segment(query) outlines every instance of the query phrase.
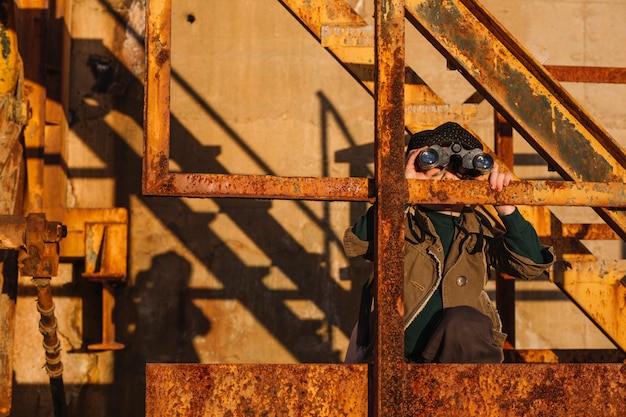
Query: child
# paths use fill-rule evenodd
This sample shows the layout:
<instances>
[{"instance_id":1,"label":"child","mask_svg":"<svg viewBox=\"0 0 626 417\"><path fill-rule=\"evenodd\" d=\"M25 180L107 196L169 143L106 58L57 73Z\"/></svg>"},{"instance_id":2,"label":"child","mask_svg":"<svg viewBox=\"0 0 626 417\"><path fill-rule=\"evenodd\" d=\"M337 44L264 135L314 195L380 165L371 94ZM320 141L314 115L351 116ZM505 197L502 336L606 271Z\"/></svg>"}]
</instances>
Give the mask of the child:
<instances>
[{"instance_id":1,"label":"child","mask_svg":"<svg viewBox=\"0 0 626 417\"><path fill-rule=\"evenodd\" d=\"M546 271L554 261L552 249L542 246L532 225L525 220L515 206L505 205L495 207L505 230L493 225L479 207L461 205L406 205L405 212L404 320L405 341L404 352L407 362L426 363L500 363L503 359L503 344L506 339L498 313L485 291L491 268L520 279L531 279ZM456 123L448 122L434 129L413 134L409 142L406 156L405 175L407 179L466 180L484 180L487 175L491 188L500 191L510 183L512 176L498 171L498 167L489 156L482 152L483 146L472 134ZM371 299L370 284L364 288L359 321L353 332L346 357L347 363L366 362L372 360L372 344L370 314L374 304ZM375 210L371 207L344 235L344 248L348 256L361 256L371 260L373 256Z\"/></svg>"}]
</instances>

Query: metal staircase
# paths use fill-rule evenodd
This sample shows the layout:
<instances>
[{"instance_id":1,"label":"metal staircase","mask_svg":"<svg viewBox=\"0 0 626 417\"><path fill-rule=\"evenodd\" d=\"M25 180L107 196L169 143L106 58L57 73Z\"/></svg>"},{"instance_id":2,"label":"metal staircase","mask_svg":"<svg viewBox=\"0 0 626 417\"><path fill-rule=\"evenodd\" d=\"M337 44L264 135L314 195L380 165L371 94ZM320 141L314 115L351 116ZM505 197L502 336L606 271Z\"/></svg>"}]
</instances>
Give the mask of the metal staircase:
<instances>
[{"instance_id":1,"label":"metal staircase","mask_svg":"<svg viewBox=\"0 0 626 417\"><path fill-rule=\"evenodd\" d=\"M622 181L626 159L623 149L609 136L535 59L476 1L447 2L408 0L405 4L407 18L448 60L533 146L563 178L576 181ZM625 271L620 262L608 265L598 261L579 244L577 250L563 253L562 235L552 236L552 231L564 228L545 206L531 210L526 208L525 216L530 216L542 236L551 238L561 258L567 258L567 264L561 264L556 268L554 281L607 335L620 349L626 349L626 329L620 319L626 306L619 296L625 289L619 282ZM279 0L365 88L373 92L374 30L345 1L311 2ZM446 104L410 67L406 67L404 112L406 129L411 132L434 127L447 119L466 124L476 113L475 104L465 104L458 109ZM621 210L595 208L598 213L620 237L626 236L625 213ZM551 219L554 225L546 230L541 219ZM600 237L616 238L605 227ZM613 300L600 307L593 300Z\"/></svg>"}]
</instances>

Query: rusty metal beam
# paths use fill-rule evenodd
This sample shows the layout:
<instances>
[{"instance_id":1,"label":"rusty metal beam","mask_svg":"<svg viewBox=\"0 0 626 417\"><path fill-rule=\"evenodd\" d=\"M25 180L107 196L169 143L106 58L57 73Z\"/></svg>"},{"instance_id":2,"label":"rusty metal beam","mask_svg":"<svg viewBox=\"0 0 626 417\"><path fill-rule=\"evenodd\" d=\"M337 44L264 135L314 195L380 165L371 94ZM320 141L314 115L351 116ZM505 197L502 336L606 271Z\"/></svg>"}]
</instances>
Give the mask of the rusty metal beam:
<instances>
[{"instance_id":1,"label":"rusty metal beam","mask_svg":"<svg viewBox=\"0 0 626 417\"><path fill-rule=\"evenodd\" d=\"M513 181L500 192L491 190L487 181L477 181L470 183L466 181L408 180L409 196L406 200L410 203L480 204L499 205L503 204L522 205L535 205L607 207L626 207L626 185L622 183L581 183L566 181Z\"/></svg>"},{"instance_id":2,"label":"rusty metal beam","mask_svg":"<svg viewBox=\"0 0 626 417\"><path fill-rule=\"evenodd\" d=\"M367 417L368 397L367 380L368 375L367 365L318 365L314 364L278 365L248 364L242 365L146 364L146 417L162 416L199 417L223 415L243 416L247 415L264 416L276 416Z\"/></svg>"},{"instance_id":3,"label":"rusty metal beam","mask_svg":"<svg viewBox=\"0 0 626 417\"><path fill-rule=\"evenodd\" d=\"M410 381L407 402L411 404L404 416L512 416L617 416L626 415L626 364L515 364L495 365L491 364L469 365L410 365L408 373Z\"/></svg>"},{"instance_id":4,"label":"rusty metal beam","mask_svg":"<svg viewBox=\"0 0 626 417\"><path fill-rule=\"evenodd\" d=\"M591 224L562 224L562 238L575 238L581 240L620 240L621 238L607 224L601 223L595 223Z\"/></svg>"},{"instance_id":5,"label":"rusty metal beam","mask_svg":"<svg viewBox=\"0 0 626 417\"><path fill-rule=\"evenodd\" d=\"M403 298L404 250L404 237L403 218L406 190L406 181L404 177L404 105L405 55L404 8L402 2L375 0L375 47L376 51L375 104L375 145L376 155L375 172L377 212L376 218L375 287L376 308L375 317L376 331L374 336L373 391L373 417L403 416L404 398L404 348L403 311L400 307Z\"/></svg>"},{"instance_id":6,"label":"rusty metal beam","mask_svg":"<svg viewBox=\"0 0 626 417\"><path fill-rule=\"evenodd\" d=\"M622 181L626 174L626 156L620 145L601 127L594 120L530 54L475 0L406 0L407 18L460 72L516 129L564 178L576 181L607 182ZM598 214L626 239L626 212L601 208L596 208Z\"/></svg>"},{"instance_id":7,"label":"rusty metal beam","mask_svg":"<svg viewBox=\"0 0 626 417\"><path fill-rule=\"evenodd\" d=\"M17 21L19 45L25 71L24 90L24 99L28 102L30 116L27 124L24 129L24 137L26 160L27 184L28 192L25 196L25 213L43 211L44 195L43 196L44 172L45 122L46 124L45 105L47 95L46 88L46 54L48 19L49 10L47 0L30 0L21 3L21 9L18 13Z\"/></svg>"},{"instance_id":8,"label":"rusty metal beam","mask_svg":"<svg viewBox=\"0 0 626 417\"><path fill-rule=\"evenodd\" d=\"M372 201L375 197L373 180L365 178L298 177L289 177L250 175L196 174L167 173L155 179L152 175L144 176L144 186L143 193L147 195L202 197L270 198L277 199L328 200L355 201Z\"/></svg>"},{"instance_id":9,"label":"rusty metal beam","mask_svg":"<svg viewBox=\"0 0 626 417\"><path fill-rule=\"evenodd\" d=\"M626 260L585 260L567 255L564 260L556 264L552 276L553 282L576 304L582 309L603 332L609 338L624 351L626 351L626 293L626 287L622 281L626 275Z\"/></svg>"},{"instance_id":10,"label":"rusty metal beam","mask_svg":"<svg viewBox=\"0 0 626 417\"><path fill-rule=\"evenodd\" d=\"M101 224L109 224L114 226L122 224L127 230L128 224L128 211L124 208L106 208L98 209L76 208L52 207L46 210L46 216L59 221L67 226L67 235L60 243L60 257L67 259L84 259L87 255L87 250L85 244L87 240L86 234L88 229L87 225L96 223ZM115 259L123 264L116 265L115 270L125 269L126 265L126 254L127 246L126 237L128 232L117 235L125 240L118 241L115 245L118 253Z\"/></svg>"},{"instance_id":11,"label":"rusty metal beam","mask_svg":"<svg viewBox=\"0 0 626 417\"><path fill-rule=\"evenodd\" d=\"M309 200L344 201L367 201L372 202L376 200L376 187L372 180L366 178L292 177L210 174L190 174L170 173L165 176L166 182L144 182L144 194L179 197L228 197ZM515 181L501 192L496 192L489 189L486 183L457 184L442 182L409 180L407 203L428 203L498 204L609 207L626 207L626 186L622 183L574 182L568 181Z\"/></svg>"},{"instance_id":12,"label":"rusty metal beam","mask_svg":"<svg viewBox=\"0 0 626 417\"><path fill-rule=\"evenodd\" d=\"M562 416L626 416L626 365L622 363L605 364L515 364L401 365L406 368L407 382L405 387L407 407L399 417L442 415L453 416L518 416L539 415ZM296 365L146 364L146 417L176 415L182 417L205 417L221 415L333 416L367 416L367 365L338 365L300 364Z\"/></svg>"},{"instance_id":13,"label":"rusty metal beam","mask_svg":"<svg viewBox=\"0 0 626 417\"><path fill-rule=\"evenodd\" d=\"M626 84L626 68L606 67L580 66L569 66L547 65L545 67L551 75L561 82L599 83Z\"/></svg>"}]
</instances>

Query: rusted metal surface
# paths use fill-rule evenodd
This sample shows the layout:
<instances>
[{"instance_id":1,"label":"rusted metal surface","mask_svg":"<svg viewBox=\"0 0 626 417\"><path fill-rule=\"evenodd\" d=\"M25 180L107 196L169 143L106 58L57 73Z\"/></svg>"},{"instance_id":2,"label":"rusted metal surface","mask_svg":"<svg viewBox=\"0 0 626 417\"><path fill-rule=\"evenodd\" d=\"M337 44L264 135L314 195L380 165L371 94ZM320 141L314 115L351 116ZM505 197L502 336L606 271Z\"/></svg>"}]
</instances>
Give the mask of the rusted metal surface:
<instances>
[{"instance_id":1,"label":"rusted metal surface","mask_svg":"<svg viewBox=\"0 0 626 417\"><path fill-rule=\"evenodd\" d=\"M0 223L1 227L0 232L0 249L6 249L17 250L23 247L25 244L26 218L20 216L0 215Z\"/></svg>"},{"instance_id":2,"label":"rusted metal surface","mask_svg":"<svg viewBox=\"0 0 626 417\"><path fill-rule=\"evenodd\" d=\"M152 194L163 188L171 179L168 175L170 116L169 85L171 73L171 0L149 1L146 5L146 67L144 121L144 147L142 187L143 194Z\"/></svg>"},{"instance_id":3,"label":"rusted metal surface","mask_svg":"<svg viewBox=\"0 0 626 417\"><path fill-rule=\"evenodd\" d=\"M591 207L626 207L626 186L622 183L573 182L569 181L513 181L501 191L491 190L487 181L448 181L426 180L408 180L409 196L406 200L411 203L421 203L432 202L451 204L488 204L499 205L503 204L522 205L586 206Z\"/></svg>"},{"instance_id":4,"label":"rusted metal surface","mask_svg":"<svg viewBox=\"0 0 626 417\"><path fill-rule=\"evenodd\" d=\"M63 371L63 367L61 359L61 348L60 341L57 334L57 321L54 313L55 307L52 297L52 293L50 283L51 277L34 277L33 282L37 290L37 308L41 316L39 328L43 336L43 346L45 351L46 363L46 371L51 378L55 378L61 376Z\"/></svg>"},{"instance_id":5,"label":"rusted metal surface","mask_svg":"<svg viewBox=\"0 0 626 417\"><path fill-rule=\"evenodd\" d=\"M601 223L595 223L591 224L562 224L562 237L567 238L575 238L581 240L618 240L621 238L607 224Z\"/></svg>"},{"instance_id":6,"label":"rusted metal surface","mask_svg":"<svg viewBox=\"0 0 626 417\"><path fill-rule=\"evenodd\" d=\"M55 308L53 303L50 282L52 276L56 276L59 262L59 251L58 244L61 239L66 236L66 227L59 222L47 221L44 213L30 213L26 218L26 222L23 247L19 250L18 261L21 274L25 276L32 276L37 292L37 309L40 314L39 330L43 336L43 347L45 351L45 368L50 378L50 384L56 416L63 417L67 415L62 375L63 369L61 358L61 347L57 332L57 321L54 312Z\"/></svg>"},{"instance_id":7,"label":"rusted metal surface","mask_svg":"<svg viewBox=\"0 0 626 417\"><path fill-rule=\"evenodd\" d=\"M24 170L24 158L23 147L20 142L19 137L21 130L18 125L5 119L0 132L0 190L2 197L0 200L0 213L5 214L16 214L21 213L23 200Z\"/></svg>"},{"instance_id":8,"label":"rusted metal surface","mask_svg":"<svg viewBox=\"0 0 626 417\"><path fill-rule=\"evenodd\" d=\"M478 365L410 365L407 373L409 382L407 399L408 407L404 416L496 416L500 417L537 416L573 416L598 417L626 415L626 364L508 364L500 365L482 364Z\"/></svg>"},{"instance_id":9,"label":"rusted metal surface","mask_svg":"<svg viewBox=\"0 0 626 417\"><path fill-rule=\"evenodd\" d=\"M2 18L0 22L0 41L3 53L0 59L0 216L0 282L0 417L11 414L14 375L13 364L14 338L18 275L17 252L13 250L24 244L25 220L21 217L23 205L25 172L24 165L24 150L21 139L21 135L26 118L26 107L23 98L23 68L18 46L13 2L2 2L0 6Z\"/></svg>"},{"instance_id":10,"label":"rusted metal surface","mask_svg":"<svg viewBox=\"0 0 626 417\"><path fill-rule=\"evenodd\" d=\"M21 275L37 277L49 277L57 275L59 256L59 241L66 236L66 229L64 225L59 222L53 221L47 221L44 213L31 213L26 218L24 246L19 255Z\"/></svg>"},{"instance_id":11,"label":"rusted metal surface","mask_svg":"<svg viewBox=\"0 0 626 417\"><path fill-rule=\"evenodd\" d=\"M17 34L15 30L14 21L13 2L3 1L0 5L0 9L2 9L2 21L0 21L0 42L3 48L2 59L0 59L0 95L8 94L13 96L16 92L16 86L21 75L20 73L21 69L19 52L17 42Z\"/></svg>"},{"instance_id":12,"label":"rusted metal surface","mask_svg":"<svg viewBox=\"0 0 626 417\"><path fill-rule=\"evenodd\" d=\"M52 207L46 210L47 217L57 220L67 226L67 236L59 243L60 257L70 259L84 259L87 255L87 251L85 247L88 224L118 225L123 224L128 228L128 210L124 208L105 208L99 209ZM126 256L120 253L115 255L115 259L121 262L123 260L124 264L115 266L116 271L126 270ZM113 244L117 252L127 248L127 241L122 241ZM127 236L127 230L124 234L118 236Z\"/></svg>"},{"instance_id":13,"label":"rusted metal surface","mask_svg":"<svg viewBox=\"0 0 626 417\"><path fill-rule=\"evenodd\" d=\"M189 174L166 173L153 182L144 179L144 194L168 196L261 198L284 199L359 201L371 201L375 198L373 180L363 178L295 177L262 176L254 175Z\"/></svg>"},{"instance_id":14,"label":"rusted metal surface","mask_svg":"<svg viewBox=\"0 0 626 417\"><path fill-rule=\"evenodd\" d=\"M48 18L48 2L43 0L29 0L21 3L22 10L18 12L19 26L20 51L23 59L25 71L24 90L24 99L28 101L29 115L28 123L24 129L24 141L26 149L27 193L25 197L25 212L43 212L44 198L44 163L45 131L46 117L45 113L46 91L46 73L47 67L46 54Z\"/></svg>"},{"instance_id":15,"label":"rusted metal surface","mask_svg":"<svg viewBox=\"0 0 626 417\"><path fill-rule=\"evenodd\" d=\"M43 347L45 351L45 369L49 376L51 392L54 406L54 417L67 417L67 409L63 379L63 366L61 358L61 347L60 340L57 333L57 320L54 313L55 307L52 297L50 281L51 277L33 277L33 282L37 291L37 309L41 317L39 324L39 330L43 337Z\"/></svg>"},{"instance_id":16,"label":"rusted metal surface","mask_svg":"<svg viewBox=\"0 0 626 417\"><path fill-rule=\"evenodd\" d=\"M550 73L554 77L559 81L564 82L598 83L626 84L626 68L604 67L595 67L546 65L545 67Z\"/></svg>"},{"instance_id":17,"label":"rusted metal surface","mask_svg":"<svg viewBox=\"0 0 626 417\"><path fill-rule=\"evenodd\" d=\"M355 22L322 24L321 29L320 43L324 47L374 47L374 27L366 24L360 19Z\"/></svg>"},{"instance_id":18,"label":"rusted metal surface","mask_svg":"<svg viewBox=\"0 0 626 417\"><path fill-rule=\"evenodd\" d=\"M602 364L502 364L400 365L406 368L406 409L398 416L528 416L533 415L602 417L626 415L626 365L618 363ZM194 364L146 364L146 417L176 415L182 417L199 417L221 415L334 416L367 416L367 365L219 365Z\"/></svg>"},{"instance_id":19,"label":"rusted metal surface","mask_svg":"<svg viewBox=\"0 0 626 417\"><path fill-rule=\"evenodd\" d=\"M155 189L143 189L146 194L166 196L208 197L232 197L344 201L376 201L374 181L364 178L322 178L226 175L216 174L166 174L166 183L144 184L148 187L155 186ZM407 203L435 203L498 204L609 207L626 207L626 186L621 183L554 181L516 181L500 192L491 191L486 183L456 184L444 182L408 180L408 190Z\"/></svg>"},{"instance_id":20,"label":"rusted metal surface","mask_svg":"<svg viewBox=\"0 0 626 417\"><path fill-rule=\"evenodd\" d=\"M81 276L92 281L100 282L102 286L102 339L100 343L87 345L89 350L119 350L126 347L115 340L115 323L113 314L115 306L114 285L126 279L127 233L126 223L85 223L85 271Z\"/></svg>"},{"instance_id":21,"label":"rusted metal surface","mask_svg":"<svg viewBox=\"0 0 626 417\"><path fill-rule=\"evenodd\" d=\"M375 296L377 305L375 317L376 331L374 335L373 416L401 416L404 404L403 393L404 369L404 340L402 300L403 296L404 252L404 237L403 218L406 190L406 182L404 176L404 81L405 77L404 44L404 8L401 2L392 2L384 0L375 0L376 61L375 108L375 138L376 160L375 166L377 214L376 221L376 251Z\"/></svg>"},{"instance_id":22,"label":"rusted metal surface","mask_svg":"<svg viewBox=\"0 0 626 417\"><path fill-rule=\"evenodd\" d=\"M105 282L112 282L124 280L126 276L126 266L125 261L127 254L127 232L126 223L122 222L116 223L111 222L107 223L97 223L85 222L85 270L82 276L91 280Z\"/></svg>"},{"instance_id":23,"label":"rusted metal surface","mask_svg":"<svg viewBox=\"0 0 626 417\"><path fill-rule=\"evenodd\" d=\"M626 351L626 287L620 283L626 273L626 260L585 260L567 255L564 260L556 264L552 278L556 285L575 302L612 341L624 351Z\"/></svg>"},{"instance_id":24,"label":"rusted metal surface","mask_svg":"<svg viewBox=\"0 0 626 417\"><path fill-rule=\"evenodd\" d=\"M337 417L346 416L367 417L368 398L367 385L367 365L320 365L316 364L278 365L247 364L243 365L173 364L146 364L146 417L169 416L191 417L228 416L289 416L300 417L317 416Z\"/></svg>"},{"instance_id":25,"label":"rusted metal surface","mask_svg":"<svg viewBox=\"0 0 626 417\"><path fill-rule=\"evenodd\" d=\"M618 143L601 127L584 110L532 56L513 39L510 35L476 0L448 0L444 1L424 0L406 0L407 17L420 31L461 73L516 129L564 178L576 181L607 182L620 182L625 176L626 156ZM626 234L626 215L624 211L601 208L595 210L624 238Z\"/></svg>"}]
</instances>

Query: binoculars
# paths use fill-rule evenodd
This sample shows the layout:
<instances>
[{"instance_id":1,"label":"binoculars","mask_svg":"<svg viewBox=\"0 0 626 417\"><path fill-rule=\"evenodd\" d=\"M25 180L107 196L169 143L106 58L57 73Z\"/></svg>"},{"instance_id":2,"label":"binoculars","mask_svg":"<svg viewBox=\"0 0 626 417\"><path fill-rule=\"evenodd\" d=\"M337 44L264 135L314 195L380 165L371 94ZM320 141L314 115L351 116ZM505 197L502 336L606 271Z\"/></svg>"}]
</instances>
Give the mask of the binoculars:
<instances>
[{"instance_id":1,"label":"binoculars","mask_svg":"<svg viewBox=\"0 0 626 417\"><path fill-rule=\"evenodd\" d=\"M492 157L479 148L465 149L459 142L453 142L448 146L432 145L426 149L420 151L415 161L416 170L425 171L434 168L443 168L447 167L461 176L466 178L479 176L489 173L493 167L494 162Z\"/></svg>"}]
</instances>

